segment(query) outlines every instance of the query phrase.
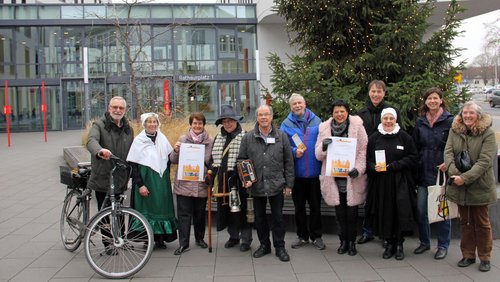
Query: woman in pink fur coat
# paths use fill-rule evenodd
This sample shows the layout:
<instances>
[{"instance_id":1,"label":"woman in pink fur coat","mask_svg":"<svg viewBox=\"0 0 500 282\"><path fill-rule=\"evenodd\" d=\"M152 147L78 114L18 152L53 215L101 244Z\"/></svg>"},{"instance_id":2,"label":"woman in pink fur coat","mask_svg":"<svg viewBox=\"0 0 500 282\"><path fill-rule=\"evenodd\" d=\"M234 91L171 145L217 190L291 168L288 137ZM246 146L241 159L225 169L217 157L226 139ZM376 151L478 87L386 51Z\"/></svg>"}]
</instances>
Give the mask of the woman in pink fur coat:
<instances>
[{"instance_id":1,"label":"woman in pink fur coat","mask_svg":"<svg viewBox=\"0 0 500 282\"><path fill-rule=\"evenodd\" d=\"M326 203L331 206L335 206L337 220L339 228L340 246L337 251L340 255L347 253L352 256L357 254L355 243L357 232L358 204L359 205L365 202L366 194L366 184L367 180L365 172L366 166L366 154L368 139L361 117L349 115L349 105L343 100L335 100L332 105L331 109L332 117L319 125L319 133L315 148L315 153L318 160L323 161L321 175L319 176L321 185L321 192ZM338 137L353 138L357 139L355 164L353 169L348 172L348 177L336 177L325 175L327 152L328 146L332 141L331 137Z\"/></svg>"}]
</instances>

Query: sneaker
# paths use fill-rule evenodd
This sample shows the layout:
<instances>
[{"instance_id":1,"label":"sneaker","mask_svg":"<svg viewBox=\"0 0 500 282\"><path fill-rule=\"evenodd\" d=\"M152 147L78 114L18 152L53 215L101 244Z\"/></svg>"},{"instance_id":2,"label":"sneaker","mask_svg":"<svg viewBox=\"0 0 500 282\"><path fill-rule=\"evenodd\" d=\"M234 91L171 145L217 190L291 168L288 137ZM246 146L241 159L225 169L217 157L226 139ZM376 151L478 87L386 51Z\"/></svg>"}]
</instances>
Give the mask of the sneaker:
<instances>
[{"instance_id":1,"label":"sneaker","mask_svg":"<svg viewBox=\"0 0 500 282\"><path fill-rule=\"evenodd\" d=\"M319 238L315 239L312 243L318 250L324 250L326 247L322 239L323 238Z\"/></svg>"},{"instance_id":2,"label":"sneaker","mask_svg":"<svg viewBox=\"0 0 500 282\"><path fill-rule=\"evenodd\" d=\"M293 249L297 249L302 247L309 243L309 241L307 240L305 240L299 237L299 239L298 237L294 243L293 242L291 246Z\"/></svg>"}]
</instances>

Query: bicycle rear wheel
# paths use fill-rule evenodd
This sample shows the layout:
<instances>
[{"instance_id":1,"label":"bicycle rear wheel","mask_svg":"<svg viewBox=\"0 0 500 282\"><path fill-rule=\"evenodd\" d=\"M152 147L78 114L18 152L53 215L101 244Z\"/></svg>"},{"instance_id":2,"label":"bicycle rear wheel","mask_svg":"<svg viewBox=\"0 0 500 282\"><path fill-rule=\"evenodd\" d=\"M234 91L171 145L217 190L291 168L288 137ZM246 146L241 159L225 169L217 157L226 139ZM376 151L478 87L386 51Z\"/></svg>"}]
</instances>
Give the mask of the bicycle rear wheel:
<instances>
[{"instance_id":1,"label":"bicycle rear wheel","mask_svg":"<svg viewBox=\"0 0 500 282\"><path fill-rule=\"evenodd\" d=\"M80 245L82 237L80 233L81 233L81 225L83 221L83 203L79 198L81 194L81 190L73 189L66 195L64 202L61 214L60 223L60 233L62 242L65 249L71 252L75 251Z\"/></svg>"},{"instance_id":2,"label":"bicycle rear wheel","mask_svg":"<svg viewBox=\"0 0 500 282\"><path fill-rule=\"evenodd\" d=\"M112 225L111 222L112 212L110 208L104 210L98 213L90 222L86 231L84 240L85 254L87 260L93 270L105 278L124 278L132 276L143 268L150 258L153 250L153 231L145 217L138 212L130 208L122 207L117 212L117 224L120 229L116 233L120 234L119 238L113 239Z\"/></svg>"}]
</instances>

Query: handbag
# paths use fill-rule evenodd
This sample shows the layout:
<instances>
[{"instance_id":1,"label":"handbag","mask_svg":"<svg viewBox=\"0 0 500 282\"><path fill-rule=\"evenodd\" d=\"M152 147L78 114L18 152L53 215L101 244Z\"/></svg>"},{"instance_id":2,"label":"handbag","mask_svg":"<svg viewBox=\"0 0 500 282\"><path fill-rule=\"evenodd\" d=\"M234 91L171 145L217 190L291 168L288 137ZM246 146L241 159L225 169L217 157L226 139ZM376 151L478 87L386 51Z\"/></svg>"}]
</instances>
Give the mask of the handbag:
<instances>
[{"instance_id":1,"label":"handbag","mask_svg":"<svg viewBox=\"0 0 500 282\"><path fill-rule=\"evenodd\" d=\"M463 173L471 169L473 165L468 149L468 139L466 135L466 138L465 143L467 147L464 151L457 153L454 157L454 162L456 167L459 171Z\"/></svg>"},{"instance_id":2,"label":"handbag","mask_svg":"<svg viewBox=\"0 0 500 282\"><path fill-rule=\"evenodd\" d=\"M436 179L436 184L428 187L427 207L429 223L439 222L444 221L458 217L458 208L457 204L450 201L446 195L446 175L438 169L438 173ZM443 176L443 181L441 185L441 182L441 173Z\"/></svg>"},{"instance_id":3,"label":"handbag","mask_svg":"<svg viewBox=\"0 0 500 282\"><path fill-rule=\"evenodd\" d=\"M472 167L472 161L469 154L468 150L466 150L456 154L454 159L455 165L459 171L463 173L471 169Z\"/></svg>"}]
</instances>

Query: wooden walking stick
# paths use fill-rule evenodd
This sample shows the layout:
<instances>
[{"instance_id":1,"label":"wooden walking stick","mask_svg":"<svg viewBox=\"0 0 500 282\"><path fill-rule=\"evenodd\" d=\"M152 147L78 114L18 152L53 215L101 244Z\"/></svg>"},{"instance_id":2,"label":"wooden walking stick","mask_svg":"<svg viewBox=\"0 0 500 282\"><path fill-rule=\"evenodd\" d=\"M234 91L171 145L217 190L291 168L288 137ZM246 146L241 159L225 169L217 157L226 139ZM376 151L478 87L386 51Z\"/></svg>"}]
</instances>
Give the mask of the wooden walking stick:
<instances>
[{"instance_id":1,"label":"wooden walking stick","mask_svg":"<svg viewBox=\"0 0 500 282\"><path fill-rule=\"evenodd\" d=\"M213 174L212 170L208 170L207 172L208 182L209 182L208 187L208 232L208 249L209 253L212 253L212 236L211 231L212 233L211 224L211 192L213 185L213 181L212 176L213 178L212 172Z\"/></svg>"}]
</instances>

